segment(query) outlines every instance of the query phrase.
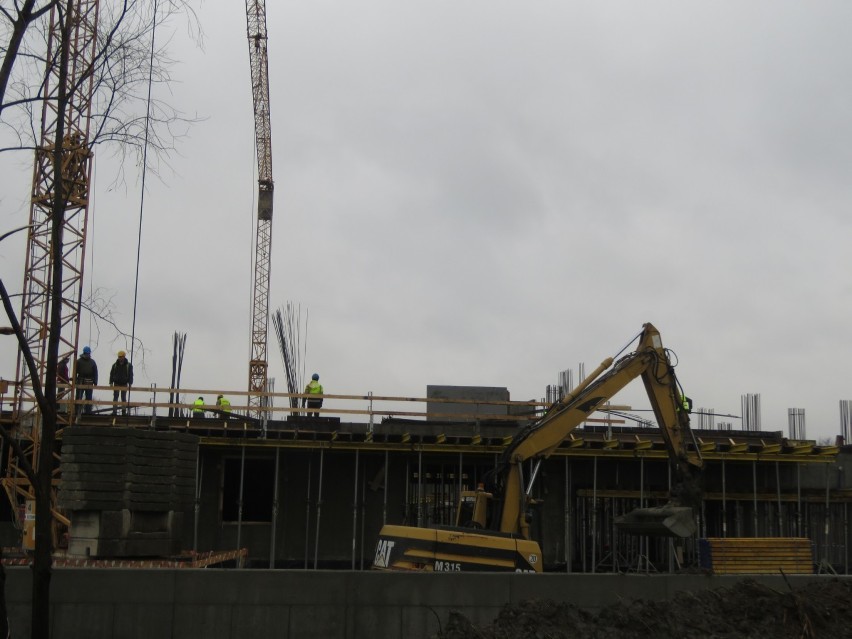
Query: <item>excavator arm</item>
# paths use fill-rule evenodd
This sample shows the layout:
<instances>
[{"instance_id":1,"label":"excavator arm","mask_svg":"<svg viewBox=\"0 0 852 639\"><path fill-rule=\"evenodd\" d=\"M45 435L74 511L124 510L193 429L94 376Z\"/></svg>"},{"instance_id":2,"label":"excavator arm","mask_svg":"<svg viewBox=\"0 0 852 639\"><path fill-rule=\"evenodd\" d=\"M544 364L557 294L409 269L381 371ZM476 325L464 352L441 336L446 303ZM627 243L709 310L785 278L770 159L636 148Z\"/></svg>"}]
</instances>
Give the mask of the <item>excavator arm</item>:
<instances>
[{"instance_id":1,"label":"excavator arm","mask_svg":"<svg viewBox=\"0 0 852 639\"><path fill-rule=\"evenodd\" d=\"M652 324L646 323L643 328L637 349L614 363L609 357L574 390L552 406L542 418L517 435L504 453L497 473L502 479L502 498L499 531L529 537L529 527L527 513L530 503L530 486L525 486L523 473L524 463L531 459L541 460L550 456L570 434L579 425L634 379L641 377L663 436L678 483L687 482L703 464L697 446L687 446L691 437L689 418L673 368L658 332Z\"/></svg>"}]
</instances>

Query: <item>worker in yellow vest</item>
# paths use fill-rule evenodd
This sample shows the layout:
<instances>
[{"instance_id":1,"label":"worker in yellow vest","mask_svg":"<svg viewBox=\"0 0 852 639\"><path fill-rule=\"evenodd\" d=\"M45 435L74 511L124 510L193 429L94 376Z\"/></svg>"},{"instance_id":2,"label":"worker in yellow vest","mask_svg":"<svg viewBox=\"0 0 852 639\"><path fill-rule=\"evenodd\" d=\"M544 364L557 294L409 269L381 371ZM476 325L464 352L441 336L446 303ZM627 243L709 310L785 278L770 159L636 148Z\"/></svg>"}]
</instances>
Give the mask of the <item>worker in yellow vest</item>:
<instances>
[{"instance_id":1,"label":"worker in yellow vest","mask_svg":"<svg viewBox=\"0 0 852 639\"><path fill-rule=\"evenodd\" d=\"M199 396L195 401L193 405L192 416L196 418L201 418L205 417L204 401L203 397Z\"/></svg>"},{"instance_id":2,"label":"worker in yellow vest","mask_svg":"<svg viewBox=\"0 0 852 639\"><path fill-rule=\"evenodd\" d=\"M323 386L319 382L319 375L314 373L310 382L306 385L304 393L310 395L320 395L320 397L315 397L303 398L303 407L306 405L308 409L307 416L319 417L319 412L313 412L309 409L317 409L321 407L323 403L323 399L321 396L324 392Z\"/></svg>"},{"instance_id":3,"label":"worker in yellow vest","mask_svg":"<svg viewBox=\"0 0 852 639\"><path fill-rule=\"evenodd\" d=\"M227 413L229 413L231 404L230 401L221 394L219 394L217 398L217 406L220 411Z\"/></svg>"}]
</instances>

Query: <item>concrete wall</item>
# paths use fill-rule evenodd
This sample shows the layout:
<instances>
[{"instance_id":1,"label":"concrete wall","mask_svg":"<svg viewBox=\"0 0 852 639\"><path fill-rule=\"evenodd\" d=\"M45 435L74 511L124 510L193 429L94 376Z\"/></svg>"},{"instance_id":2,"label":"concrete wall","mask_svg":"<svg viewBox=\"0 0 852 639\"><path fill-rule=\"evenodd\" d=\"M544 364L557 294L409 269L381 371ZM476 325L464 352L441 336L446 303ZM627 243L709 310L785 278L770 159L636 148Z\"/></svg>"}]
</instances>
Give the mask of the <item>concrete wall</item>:
<instances>
[{"instance_id":1,"label":"concrete wall","mask_svg":"<svg viewBox=\"0 0 852 639\"><path fill-rule=\"evenodd\" d=\"M276 567L312 568L316 557L321 567L350 568L355 547L356 568L370 566L381 525L385 494L382 480L373 487L372 481L384 467L385 457L383 453L360 454L357 461L359 478L357 496L355 489L356 457L351 451L327 450L323 451L282 451L280 458L278 486L279 511L276 523L275 556ZM223 521L222 487L226 480L223 470L228 461L239 462L238 453L225 449L205 450L198 528L198 551L248 548L250 561L257 567L268 567L272 537L271 522L255 522L245 517L239 529L236 521ZM395 522L401 521L406 487L405 462L395 461L391 471L395 479L388 487L388 517ZM272 464L274 451L247 454L245 499L249 500L252 460L263 459ZM186 512L183 548L192 549L194 536L194 513ZM262 479L268 482L269 502L275 484L271 475ZM357 519L353 503L359 501ZM230 482L238 481L239 477L229 477Z\"/></svg>"},{"instance_id":2,"label":"concrete wall","mask_svg":"<svg viewBox=\"0 0 852 639\"><path fill-rule=\"evenodd\" d=\"M473 400L485 402L493 401L508 402L510 398L508 389L503 387L427 385L427 399L454 399ZM508 406L502 405L431 402L427 403L427 410L432 420L448 419L456 422L459 418L451 415L473 414L486 416L491 415L508 415ZM445 414L450 416L446 418L440 417Z\"/></svg>"},{"instance_id":3,"label":"concrete wall","mask_svg":"<svg viewBox=\"0 0 852 639\"><path fill-rule=\"evenodd\" d=\"M619 600L670 598L675 592L733 585L739 577L647 575L623 575L390 573L332 571L56 569L52 581L52 638L57 639L238 639L243 637L289 639L399 639L425 639L437 633L447 621L450 610L459 610L476 624L492 621L504 604L535 598L570 602L592 611ZM31 576L30 568L7 568L6 596L13 638L30 636L29 607ZM788 588L781 577L758 577L760 581L780 590ZM821 576L791 576L787 578L795 588Z\"/></svg>"}]
</instances>

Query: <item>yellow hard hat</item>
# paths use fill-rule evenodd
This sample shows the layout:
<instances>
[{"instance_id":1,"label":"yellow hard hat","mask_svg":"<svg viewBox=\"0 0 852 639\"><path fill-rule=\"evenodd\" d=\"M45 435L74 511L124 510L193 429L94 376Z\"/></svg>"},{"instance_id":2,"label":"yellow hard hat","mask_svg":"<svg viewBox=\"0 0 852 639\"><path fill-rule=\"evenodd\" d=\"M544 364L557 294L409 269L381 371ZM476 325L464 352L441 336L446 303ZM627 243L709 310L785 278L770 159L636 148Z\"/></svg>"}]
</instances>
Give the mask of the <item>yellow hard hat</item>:
<instances>
[{"instance_id":1,"label":"yellow hard hat","mask_svg":"<svg viewBox=\"0 0 852 639\"><path fill-rule=\"evenodd\" d=\"M124 357L126 354L124 350L121 350L117 352L118 357Z\"/></svg>"}]
</instances>

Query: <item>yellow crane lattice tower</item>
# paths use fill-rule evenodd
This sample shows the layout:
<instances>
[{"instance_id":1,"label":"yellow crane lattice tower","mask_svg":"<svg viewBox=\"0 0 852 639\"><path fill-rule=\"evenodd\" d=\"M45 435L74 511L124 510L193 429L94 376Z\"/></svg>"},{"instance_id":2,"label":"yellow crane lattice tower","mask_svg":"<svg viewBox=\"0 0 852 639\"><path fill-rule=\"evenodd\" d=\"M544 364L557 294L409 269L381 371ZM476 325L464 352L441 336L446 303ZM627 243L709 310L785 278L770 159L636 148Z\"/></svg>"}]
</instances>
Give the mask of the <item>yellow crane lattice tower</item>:
<instances>
[{"instance_id":1,"label":"yellow crane lattice tower","mask_svg":"<svg viewBox=\"0 0 852 639\"><path fill-rule=\"evenodd\" d=\"M268 379L267 344L269 315L269 297L273 192L270 107L265 0L246 0L248 35L258 172L257 222L254 261L251 350L249 366L248 397L249 413L260 419L267 401Z\"/></svg>"},{"instance_id":2,"label":"yellow crane lattice tower","mask_svg":"<svg viewBox=\"0 0 852 639\"><path fill-rule=\"evenodd\" d=\"M44 384L53 305L59 306L59 360L67 356L72 362L77 349L83 282L92 157L89 141L93 88L93 65L96 48L99 0L77 0L52 11L49 24L45 75L41 89L42 107L40 138L36 146L20 322L30 351L35 361L40 382ZM41 418L36 401L32 382L20 350L16 370L18 435L23 449L33 468L37 469L41 430ZM3 483L12 504L33 496L32 488L14 457L10 456ZM56 236L62 240L60 298L52 299L51 292L54 279L54 260L51 249ZM57 415L57 427L61 428L73 421L73 410ZM67 51L63 51L62 28L70 27ZM61 229L54 229L55 206L61 209ZM56 149L57 133L61 134L61 149Z\"/></svg>"}]
</instances>

